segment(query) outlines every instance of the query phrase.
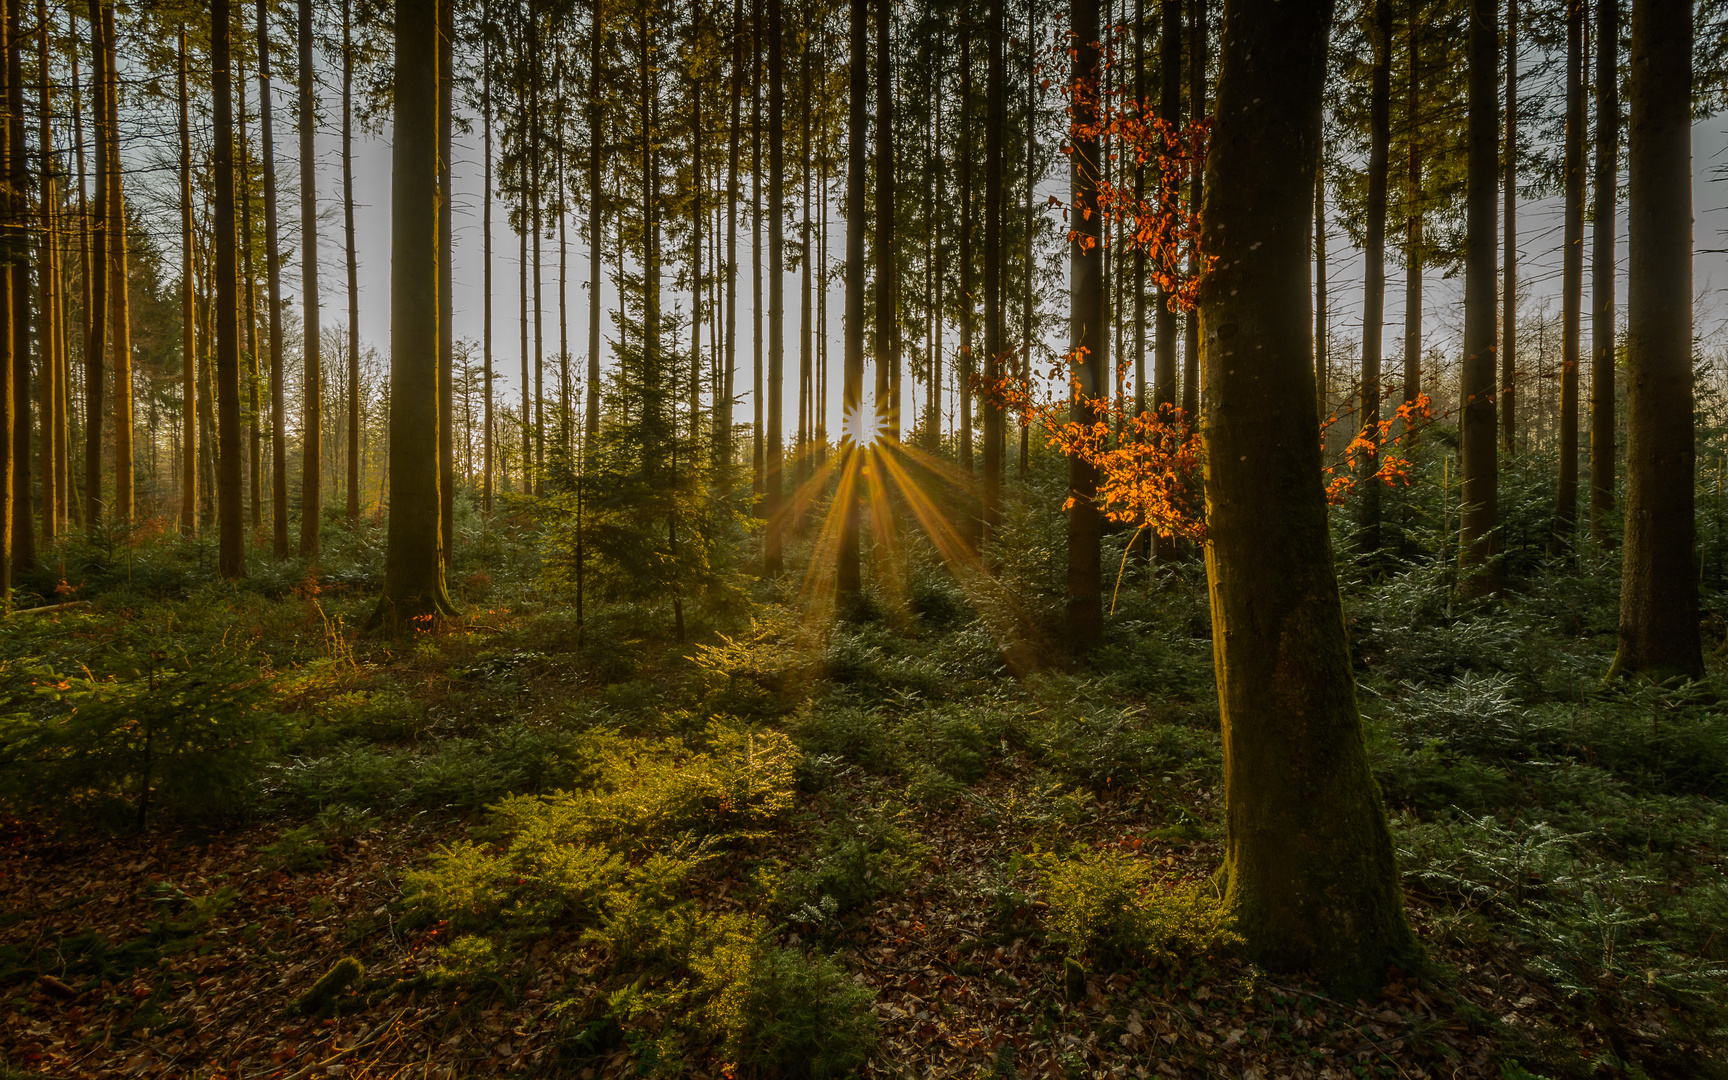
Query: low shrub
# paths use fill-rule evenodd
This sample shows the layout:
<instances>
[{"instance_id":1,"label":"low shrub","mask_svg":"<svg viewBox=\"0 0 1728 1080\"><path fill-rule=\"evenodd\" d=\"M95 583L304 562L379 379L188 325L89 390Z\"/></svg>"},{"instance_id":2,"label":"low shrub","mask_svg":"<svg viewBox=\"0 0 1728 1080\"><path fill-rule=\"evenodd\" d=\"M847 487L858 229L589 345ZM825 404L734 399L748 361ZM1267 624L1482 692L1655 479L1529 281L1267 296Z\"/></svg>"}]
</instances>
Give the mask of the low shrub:
<instances>
[{"instance_id":1,"label":"low shrub","mask_svg":"<svg viewBox=\"0 0 1728 1080\"><path fill-rule=\"evenodd\" d=\"M1043 882L1052 934L1072 955L1103 965L1172 958L1239 941L1222 900L1208 882L1168 882L1150 861L1112 849L1083 850L1073 856L1052 861L1045 869Z\"/></svg>"},{"instance_id":2,"label":"low shrub","mask_svg":"<svg viewBox=\"0 0 1728 1080\"><path fill-rule=\"evenodd\" d=\"M869 811L830 822L819 831L815 848L803 866L786 875L784 897L790 905L820 905L825 897L832 900L836 911L846 911L902 889L922 867L927 850L916 835L882 811Z\"/></svg>"}]
</instances>

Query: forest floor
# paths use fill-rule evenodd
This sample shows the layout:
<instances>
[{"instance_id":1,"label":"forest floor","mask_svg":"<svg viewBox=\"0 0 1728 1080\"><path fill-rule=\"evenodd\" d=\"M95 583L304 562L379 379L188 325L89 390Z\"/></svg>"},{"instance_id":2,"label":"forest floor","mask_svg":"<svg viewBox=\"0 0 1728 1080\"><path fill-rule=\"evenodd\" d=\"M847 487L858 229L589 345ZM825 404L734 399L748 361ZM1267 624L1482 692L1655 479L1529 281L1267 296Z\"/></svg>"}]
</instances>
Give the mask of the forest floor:
<instances>
[{"instance_id":1,"label":"forest floor","mask_svg":"<svg viewBox=\"0 0 1728 1080\"><path fill-rule=\"evenodd\" d=\"M0 778L0 1077L790 1076L969 1077L1535 1077L1728 1075L1728 712L1704 687L1601 687L1613 643L1614 566L1548 572L1506 600L1465 608L1426 570L1346 582L1365 719L1425 960L1371 1001L1336 999L1302 976L1272 976L1233 956L1209 877L1222 859L1222 790L1203 579L1192 565L1125 583L1105 643L1085 664L1029 666L993 638L979 598L913 550L903 603L877 602L832 629L805 625L796 584L758 588L748 617L694 619L688 643L672 641L665 613L606 606L578 626L568 600L505 559L459 579L469 615L405 644L355 638L372 596L366 573L262 571L245 587L188 586L203 552L175 543L85 587L92 604L0 623L6 738ZM1049 549L1028 542L1002 572L1036 625L1059 610Z\"/></svg>"}]
</instances>

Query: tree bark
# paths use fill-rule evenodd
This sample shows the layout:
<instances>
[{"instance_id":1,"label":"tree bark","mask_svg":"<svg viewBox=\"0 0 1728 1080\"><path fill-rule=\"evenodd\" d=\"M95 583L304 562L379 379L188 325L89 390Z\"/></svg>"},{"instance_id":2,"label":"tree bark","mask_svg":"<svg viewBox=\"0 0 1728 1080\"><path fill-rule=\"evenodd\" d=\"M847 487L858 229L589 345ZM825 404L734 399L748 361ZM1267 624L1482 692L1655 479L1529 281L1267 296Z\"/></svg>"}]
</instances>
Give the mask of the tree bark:
<instances>
[{"instance_id":1,"label":"tree bark","mask_svg":"<svg viewBox=\"0 0 1728 1080\"><path fill-rule=\"evenodd\" d=\"M1590 439L1590 537L1595 544L1605 547L1612 543L1616 464L1615 277L1619 132L1619 0L1597 0L1596 112L1594 196L1595 212L1592 236L1592 360Z\"/></svg>"},{"instance_id":2,"label":"tree bark","mask_svg":"<svg viewBox=\"0 0 1728 1080\"><path fill-rule=\"evenodd\" d=\"M1331 5L1226 0L1216 113L1208 159L1203 249L1217 261L1200 294L1205 386L1201 427L1206 450L1207 560L1226 766L1226 899L1253 959L1274 970L1314 969L1326 984L1349 996L1376 992L1393 960L1408 960L1415 946L1405 921L1392 844L1363 740L1327 525L1309 349L1308 222L1319 155L1322 85Z\"/></svg>"},{"instance_id":3,"label":"tree bark","mask_svg":"<svg viewBox=\"0 0 1728 1080\"><path fill-rule=\"evenodd\" d=\"M248 118L245 69L243 63L237 65L235 84L238 109L238 161L240 220L239 287L243 305L246 405L244 417L248 447L248 477L251 536L261 537L263 524L260 429L261 415L259 395L259 342L256 282L252 253L254 236L252 208L251 165L249 157ZM261 52L267 39L261 34L257 39Z\"/></svg>"},{"instance_id":4,"label":"tree bark","mask_svg":"<svg viewBox=\"0 0 1728 1080\"><path fill-rule=\"evenodd\" d=\"M898 441L901 428L899 393L901 356L900 325L898 306L898 264L895 241L896 211L896 171L894 115L892 0L876 0L875 125L876 172L875 227L876 288L875 295L876 366L875 403L880 440ZM987 445L985 453L987 463L990 452Z\"/></svg>"},{"instance_id":5,"label":"tree bark","mask_svg":"<svg viewBox=\"0 0 1728 1080\"><path fill-rule=\"evenodd\" d=\"M14 276L0 266L0 606L10 612L12 597L14 503L27 499L27 484L17 484L17 475L28 473L18 467L14 436L15 428L25 423L19 414L28 410L28 396L16 386L14 352L16 339L11 327L17 309L28 302L14 293ZM17 191L11 185L13 145L8 132L0 131L0 176L6 177L7 184L0 192L0 254L8 261L16 255L17 239L14 223L19 213ZM15 48L0 48L0 89L9 84L17 59ZM0 0L0 27L7 28L9 40L15 40L13 7L22 0Z\"/></svg>"},{"instance_id":6,"label":"tree bark","mask_svg":"<svg viewBox=\"0 0 1728 1080\"><path fill-rule=\"evenodd\" d=\"M32 429L31 424L31 264L29 247L21 228L11 250L12 302L14 421L11 430L13 445L13 483L11 557L13 573L35 567L35 529L32 499L31 468ZM9 0L7 16L8 35L7 92L10 113L7 136L10 142L9 175L14 201L13 223L22 223L28 212L29 175L25 133L22 51L22 0Z\"/></svg>"},{"instance_id":7,"label":"tree bark","mask_svg":"<svg viewBox=\"0 0 1728 1080\"><path fill-rule=\"evenodd\" d=\"M764 574L771 577L781 574L784 524L782 509L783 487L784 288L783 279L784 127L784 74L782 0L767 0L769 51L769 183L768 206L769 230L769 337L764 512L766 523L764 550Z\"/></svg>"},{"instance_id":8,"label":"tree bark","mask_svg":"<svg viewBox=\"0 0 1728 1080\"><path fill-rule=\"evenodd\" d=\"M1206 116L1206 83L1208 28L1206 0L1191 0L1189 84L1190 88L1190 121L1199 121ZM1186 320L1186 331L1182 405L1184 415L1193 423L1199 409L1201 339L1197 314L1190 312ZM1191 181L1190 206L1198 208L1204 195L1203 170L1196 170ZM1190 262L1190 272L1197 272L1198 264Z\"/></svg>"},{"instance_id":9,"label":"tree bark","mask_svg":"<svg viewBox=\"0 0 1728 1080\"><path fill-rule=\"evenodd\" d=\"M1313 209L1313 252L1315 271L1313 304L1316 387L1316 400L1320 418L1330 418L1333 414L1330 399L1330 371L1328 345L1328 320L1327 271L1324 163L1316 167L1315 193Z\"/></svg>"},{"instance_id":10,"label":"tree bark","mask_svg":"<svg viewBox=\"0 0 1728 1080\"><path fill-rule=\"evenodd\" d=\"M283 366L283 340L278 206L274 154L273 101L268 46L268 10L266 0L257 0L257 36L260 43L260 65L259 69L263 155L268 323L270 358L269 387L271 421L272 554L277 561L285 560L290 557L286 449L285 384Z\"/></svg>"},{"instance_id":11,"label":"tree bark","mask_svg":"<svg viewBox=\"0 0 1728 1080\"><path fill-rule=\"evenodd\" d=\"M984 289L985 295L985 382L992 391L981 400L984 445L983 449L982 520L984 537L993 539L999 524L1004 462L1004 423L999 394L1004 350L1003 275L1004 159L1003 130L1006 126L1005 106L1004 19L1005 0L989 0L988 54L985 151ZM1078 625L1090 626L1089 601L1074 576L1074 553L1070 551L1070 629ZM1089 364L1095 392L1107 394L1107 362ZM1088 510L1078 510L1083 548ZM1082 647L1092 639L1083 627L1075 643ZM1071 511L1069 525L1071 547L1075 539L1076 518ZM1082 486L1076 493L1089 500L1091 490ZM1096 351L1103 343L1101 334L1092 340ZM1083 563L1086 557L1084 549L1079 557Z\"/></svg>"},{"instance_id":12,"label":"tree bark","mask_svg":"<svg viewBox=\"0 0 1728 1080\"><path fill-rule=\"evenodd\" d=\"M134 481L132 415L132 367L129 307L128 241L123 192L123 164L119 152L117 48L113 2L100 5L104 27L103 44L106 55L104 88L106 125L102 134L110 146L106 157L109 176L105 209L108 219L108 311L112 346L114 389L113 415L115 450L115 520L123 525L130 525L134 516ZM15 309L13 333L17 334L28 314ZM20 146L14 152L15 159L22 159L21 130L13 138ZM28 295L23 290L14 296Z\"/></svg>"},{"instance_id":13,"label":"tree bark","mask_svg":"<svg viewBox=\"0 0 1728 1080\"><path fill-rule=\"evenodd\" d=\"M321 337L317 241L316 164L314 153L315 119L313 80L312 0L298 0L298 106L299 162L301 194L301 254L302 276L304 387L302 427L303 469L299 555L308 559L318 556L321 524L321 476L322 398Z\"/></svg>"},{"instance_id":14,"label":"tree bark","mask_svg":"<svg viewBox=\"0 0 1728 1080\"><path fill-rule=\"evenodd\" d=\"M1692 198L1690 153L1693 17L1691 0L1637 0L1632 9L1628 144L1627 451L1625 525L1619 643L1612 673L1700 679L1704 673L1699 632L1694 504L1695 455L1692 350Z\"/></svg>"},{"instance_id":15,"label":"tree bark","mask_svg":"<svg viewBox=\"0 0 1728 1080\"><path fill-rule=\"evenodd\" d=\"M453 555L453 498L455 482L453 377L454 371L453 306L451 265L453 252L451 166L453 114L453 76L454 2L439 3L438 113L439 133L438 162L439 200L439 245L438 249L439 323L438 437L441 552L447 571Z\"/></svg>"},{"instance_id":16,"label":"tree bark","mask_svg":"<svg viewBox=\"0 0 1728 1080\"><path fill-rule=\"evenodd\" d=\"M1421 0L1408 0L1409 20L1407 54L1408 63L1405 105L1406 127L1405 319L1403 347L1402 396L1404 404L1413 405L1420 393L1423 311L1423 248L1422 161L1420 148L1419 71Z\"/></svg>"},{"instance_id":17,"label":"tree bark","mask_svg":"<svg viewBox=\"0 0 1728 1080\"><path fill-rule=\"evenodd\" d=\"M343 0L342 111L341 138L343 201L348 297L348 358L347 493L346 514L350 525L358 521L360 507L360 436L361 414L359 302L358 272L353 186L352 121L352 95L354 68L352 33L352 0ZM484 242L486 254L486 299L488 365L490 353L490 145L487 141ZM487 453L490 453L490 366L487 371ZM487 465L486 509L490 511L490 469Z\"/></svg>"},{"instance_id":18,"label":"tree bark","mask_svg":"<svg viewBox=\"0 0 1728 1080\"><path fill-rule=\"evenodd\" d=\"M1069 138L1073 150L1069 156L1073 211L1070 215L1070 333L1071 419L1088 427L1098 419L1096 402L1105 392L1101 344L1107 328L1102 272L1101 226L1099 200L1100 147L1098 137L1101 52L1098 0L1075 0L1071 6L1073 123ZM1080 652L1092 646L1102 634L1102 520L1095 500L1097 467L1081 454L1068 455L1069 506L1067 510L1068 565L1065 622L1070 647ZM1166 340L1161 336L1157 345L1162 351Z\"/></svg>"},{"instance_id":19,"label":"tree bark","mask_svg":"<svg viewBox=\"0 0 1728 1080\"><path fill-rule=\"evenodd\" d=\"M859 478L864 450L857 439L864 426L861 414L864 359L864 206L868 169L867 157L869 64L867 48L867 6L872 0L851 0L849 46L848 156L846 202L846 286L844 319L843 398L840 476L835 499L841 516L840 538L836 577L836 599L842 615L861 593Z\"/></svg>"},{"instance_id":20,"label":"tree bark","mask_svg":"<svg viewBox=\"0 0 1728 1080\"><path fill-rule=\"evenodd\" d=\"M960 212L958 243L961 336L958 379L961 466L970 475L974 470L972 383L976 369L973 356L974 322L971 239L973 228L973 151L971 117L972 85L970 3L963 7L959 18L960 50L960 86L958 138L960 146Z\"/></svg>"},{"instance_id":21,"label":"tree bark","mask_svg":"<svg viewBox=\"0 0 1728 1080\"><path fill-rule=\"evenodd\" d=\"M590 260L589 303L589 334L587 368L587 392L584 425L584 461L591 461L598 443L601 378L600 352L601 346L601 265L603 237L603 195L600 188L603 127L601 80L603 76L603 9L600 0L593 0L590 48L589 149L588 170L590 202L588 216L588 237ZM734 131L733 148L735 185L737 103L733 100ZM724 409L729 430L730 403L716 401L717 416Z\"/></svg>"},{"instance_id":22,"label":"tree bark","mask_svg":"<svg viewBox=\"0 0 1728 1080\"><path fill-rule=\"evenodd\" d=\"M1563 352L1562 356L1559 467L1554 530L1557 548L1569 549L1577 525L1579 377L1583 291L1583 230L1585 183L1585 116L1583 64L1586 8L1585 0L1567 0L1566 116L1564 162L1563 282Z\"/></svg>"},{"instance_id":23,"label":"tree bark","mask_svg":"<svg viewBox=\"0 0 1728 1080\"><path fill-rule=\"evenodd\" d=\"M1464 359L1461 375L1460 439L1462 490L1460 549L1461 574L1460 589L1468 597L1498 592L1501 578L1497 536L1498 519L1496 435L1496 362L1497 312L1495 249L1497 229L1499 95L1497 91L1498 17L1496 0L1470 0L1468 42L1468 145L1466 205Z\"/></svg>"},{"instance_id":24,"label":"tree bark","mask_svg":"<svg viewBox=\"0 0 1728 1080\"><path fill-rule=\"evenodd\" d=\"M231 65L230 5L227 0L214 0L211 6L211 53L215 148L215 201L213 226L215 255L215 346L217 434L217 489L219 540L218 566L221 577L232 581L245 575L245 552L243 489L243 448L240 437L239 320L236 237L236 187Z\"/></svg>"},{"instance_id":25,"label":"tree bark","mask_svg":"<svg viewBox=\"0 0 1728 1080\"><path fill-rule=\"evenodd\" d=\"M84 267L86 308L85 343L85 523L90 530L99 529L103 514L103 501L104 353L106 346L108 309L109 217L107 213L109 173L108 163L109 145L106 135L106 57L100 13L90 12L93 128L95 154L93 199L86 200L81 196L81 212L90 241ZM4 346L8 362L11 350L9 342ZM10 552L10 536L6 537L5 548Z\"/></svg>"},{"instance_id":26,"label":"tree bark","mask_svg":"<svg viewBox=\"0 0 1728 1080\"><path fill-rule=\"evenodd\" d=\"M1358 430L1362 437L1378 445L1379 434L1385 289L1385 235L1389 163L1392 26L1391 0L1374 0L1370 112L1370 142L1364 246L1364 275L1360 413ZM1363 555L1377 552L1381 545L1381 484L1376 475L1379 465L1377 456L1370 454L1360 464L1356 547Z\"/></svg>"},{"instance_id":27,"label":"tree bark","mask_svg":"<svg viewBox=\"0 0 1728 1080\"><path fill-rule=\"evenodd\" d=\"M1171 294L1160 286L1154 312L1154 406L1161 414L1178 406L1178 319L1169 306ZM1179 125L1181 121L1181 85L1182 29L1180 0L1161 0L1159 118L1169 125ZM1160 185L1180 183L1174 177L1160 177Z\"/></svg>"},{"instance_id":28,"label":"tree bark","mask_svg":"<svg viewBox=\"0 0 1728 1080\"><path fill-rule=\"evenodd\" d=\"M38 171L41 235L39 250L40 279L39 292L40 315L39 360L40 383L38 406L42 542L45 549L53 545L57 533L56 494L59 482L58 462L55 452L60 348L64 327L61 315L58 217L55 204L56 197L52 116L50 32L46 0L37 0L37 65L38 145L42 163Z\"/></svg>"},{"instance_id":29,"label":"tree bark","mask_svg":"<svg viewBox=\"0 0 1728 1080\"><path fill-rule=\"evenodd\" d=\"M1518 34L1518 0L1507 0L1505 102L1503 264L1502 268L1500 390L1501 451L1510 457L1516 450L1517 353L1517 204L1518 152L1517 148ZM1567 0L1575 6L1584 0Z\"/></svg>"},{"instance_id":30,"label":"tree bark","mask_svg":"<svg viewBox=\"0 0 1728 1080\"><path fill-rule=\"evenodd\" d=\"M368 626L393 635L457 613L446 589L441 544L438 447L439 234L439 18L437 0L397 0L395 26L395 121L392 148L391 365L389 474L390 504L383 591Z\"/></svg>"}]
</instances>

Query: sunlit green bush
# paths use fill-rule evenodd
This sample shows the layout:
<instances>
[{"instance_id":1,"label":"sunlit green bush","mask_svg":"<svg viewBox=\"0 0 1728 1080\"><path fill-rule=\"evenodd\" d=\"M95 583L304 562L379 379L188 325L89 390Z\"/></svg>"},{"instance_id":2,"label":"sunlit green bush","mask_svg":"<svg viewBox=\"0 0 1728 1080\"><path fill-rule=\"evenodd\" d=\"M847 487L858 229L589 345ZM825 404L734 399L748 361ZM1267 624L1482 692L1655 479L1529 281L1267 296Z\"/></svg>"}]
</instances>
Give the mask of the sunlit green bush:
<instances>
[{"instance_id":1,"label":"sunlit green bush","mask_svg":"<svg viewBox=\"0 0 1728 1080\"><path fill-rule=\"evenodd\" d=\"M1070 857L1053 860L1044 870L1044 889L1052 935L1074 955L1105 965L1190 955L1239 940L1232 928L1232 919L1210 882L1169 882L1151 861L1112 849L1083 850Z\"/></svg>"}]
</instances>

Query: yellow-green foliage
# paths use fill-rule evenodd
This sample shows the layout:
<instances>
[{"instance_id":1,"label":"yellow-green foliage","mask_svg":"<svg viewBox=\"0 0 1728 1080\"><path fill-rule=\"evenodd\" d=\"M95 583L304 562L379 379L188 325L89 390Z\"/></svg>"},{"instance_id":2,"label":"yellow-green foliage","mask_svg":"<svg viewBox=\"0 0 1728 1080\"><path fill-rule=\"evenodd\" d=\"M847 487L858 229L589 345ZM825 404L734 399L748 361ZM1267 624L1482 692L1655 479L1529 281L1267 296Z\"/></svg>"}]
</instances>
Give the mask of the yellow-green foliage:
<instances>
[{"instance_id":1,"label":"yellow-green foliage","mask_svg":"<svg viewBox=\"0 0 1728 1080\"><path fill-rule=\"evenodd\" d=\"M1131 958L1151 959L1204 951L1215 944L1239 941L1223 903L1209 884L1166 881L1150 861L1111 849L1082 852L1070 858L1055 860L1046 868L1044 885L1052 931L1073 953L1106 962Z\"/></svg>"},{"instance_id":2,"label":"yellow-green foliage","mask_svg":"<svg viewBox=\"0 0 1728 1080\"><path fill-rule=\"evenodd\" d=\"M486 938L466 935L457 938L436 951L437 962L426 973L429 980L436 985L466 987L495 977L501 966L501 960L493 943Z\"/></svg>"}]
</instances>

